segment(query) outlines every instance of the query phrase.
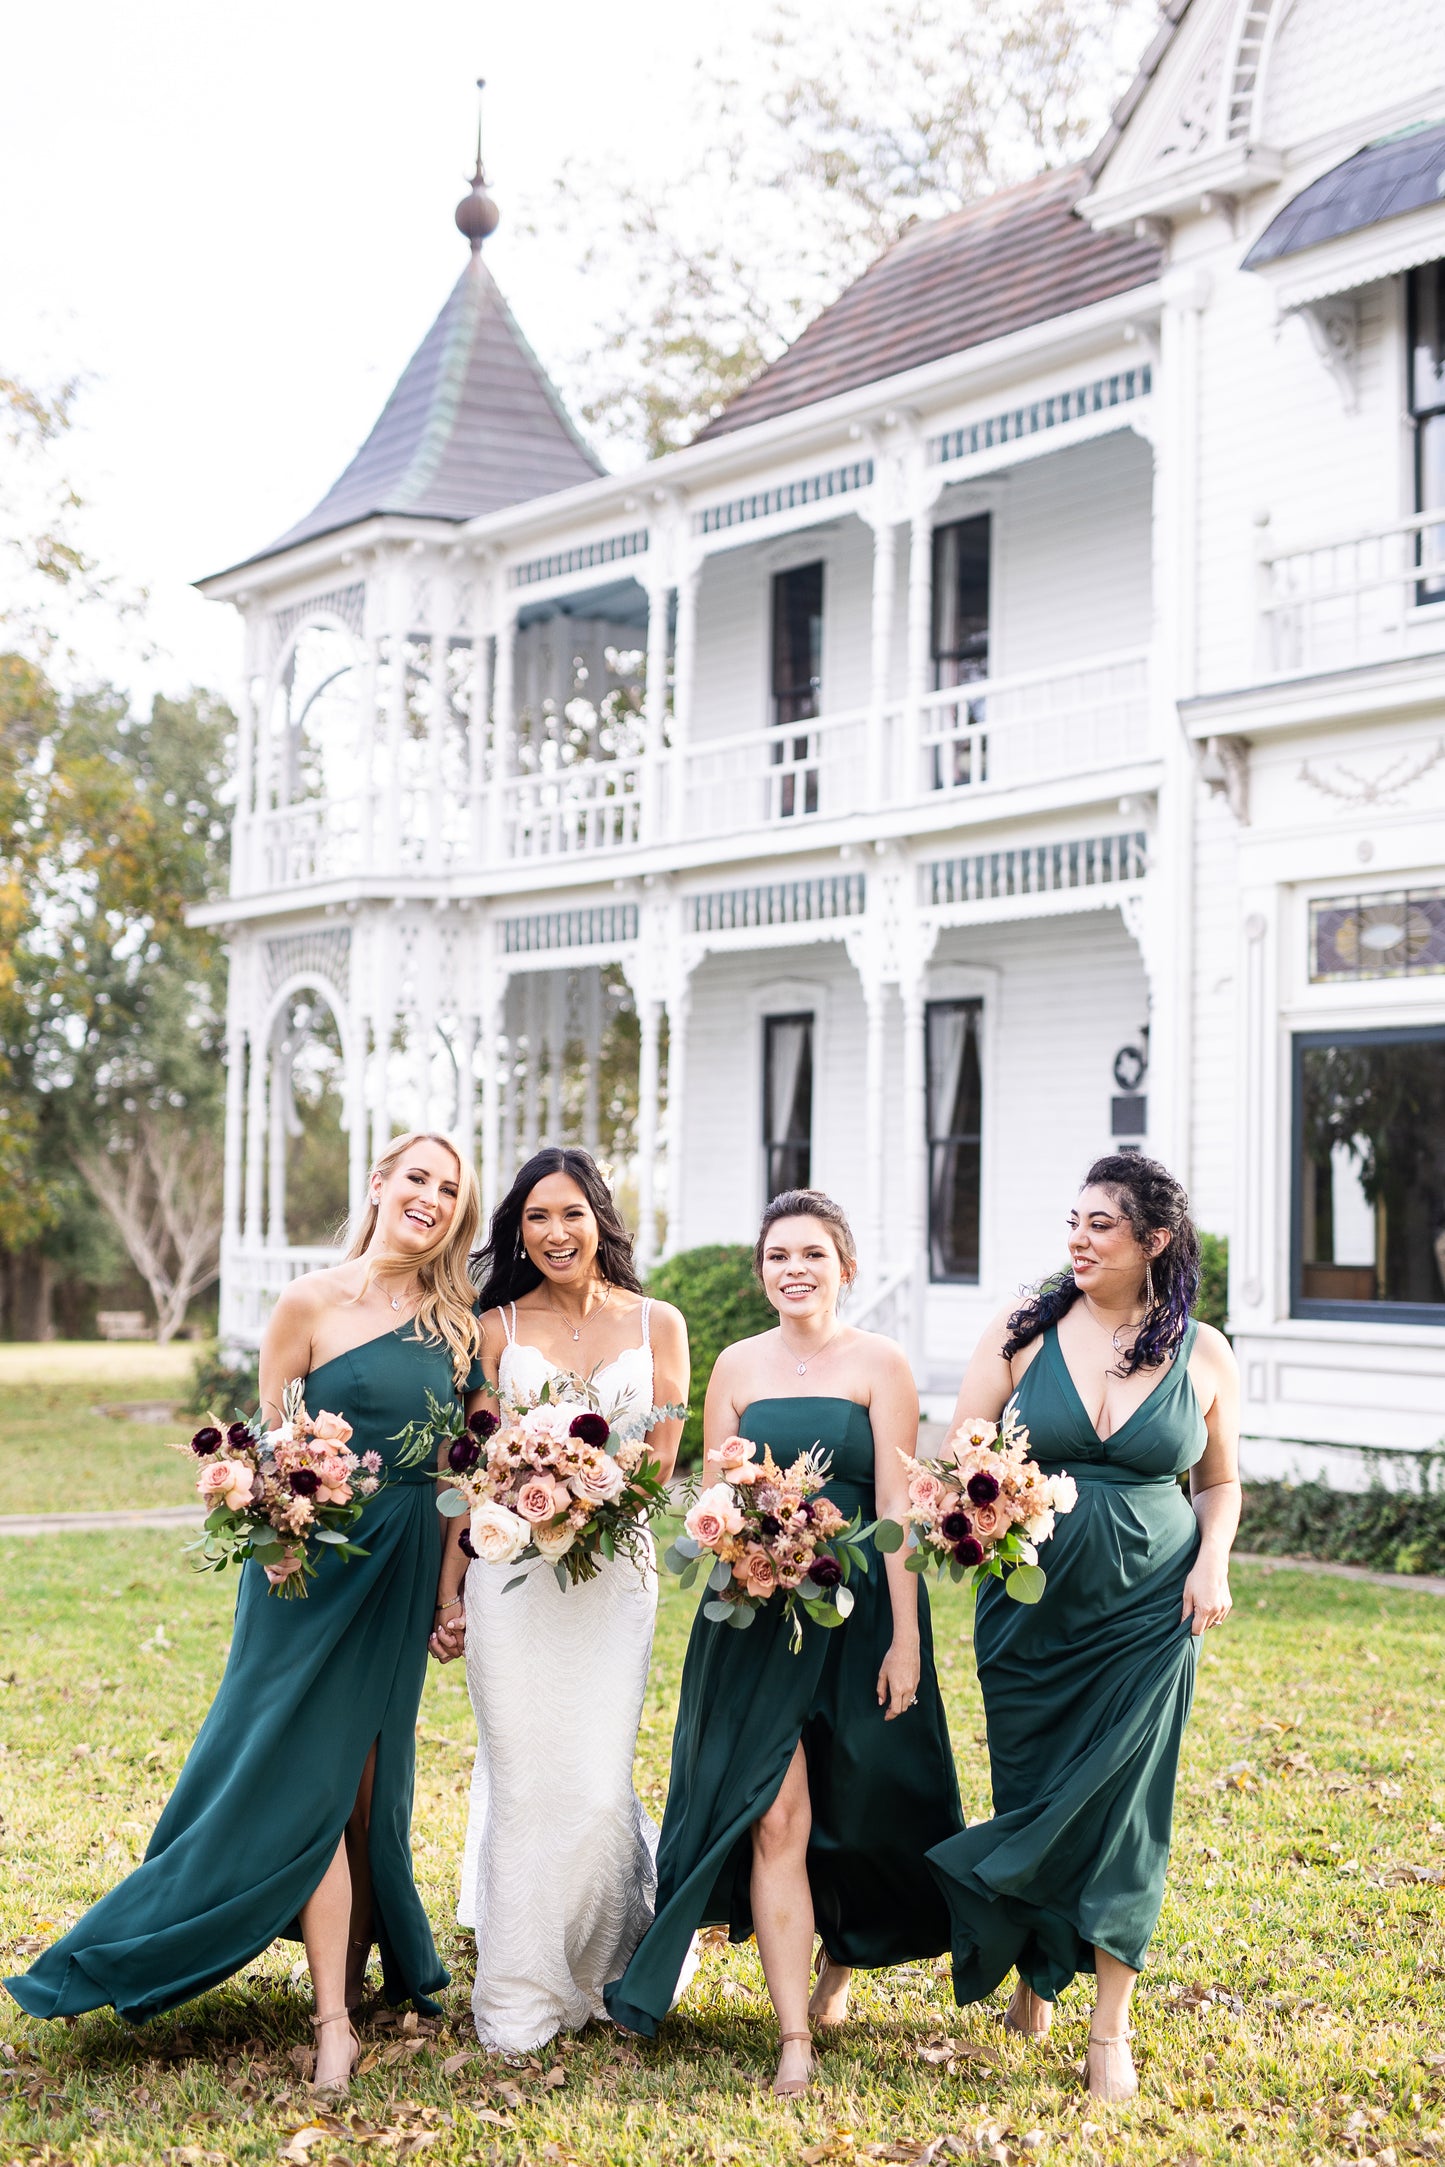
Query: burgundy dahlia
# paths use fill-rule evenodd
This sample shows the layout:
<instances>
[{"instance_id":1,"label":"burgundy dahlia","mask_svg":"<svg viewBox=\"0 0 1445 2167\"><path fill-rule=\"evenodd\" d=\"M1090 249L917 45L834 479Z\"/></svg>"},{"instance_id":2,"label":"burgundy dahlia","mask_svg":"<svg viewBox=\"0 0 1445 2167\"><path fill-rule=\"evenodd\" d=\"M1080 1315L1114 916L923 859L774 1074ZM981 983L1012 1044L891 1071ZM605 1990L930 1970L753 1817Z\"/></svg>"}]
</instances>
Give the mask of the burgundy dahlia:
<instances>
[{"instance_id":1,"label":"burgundy dahlia","mask_svg":"<svg viewBox=\"0 0 1445 2167\"><path fill-rule=\"evenodd\" d=\"M225 1443L233 1450L241 1450L249 1447L255 1442L249 1424L243 1422L231 1423L226 1432Z\"/></svg>"},{"instance_id":2,"label":"burgundy dahlia","mask_svg":"<svg viewBox=\"0 0 1445 2167\"><path fill-rule=\"evenodd\" d=\"M956 1544L953 1553L955 1561L962 1567L973 1567L983 1562L985 1553L983 1547L976 1538L971 1535Z\"/></svg>"},{"instance_id":3,"label":"burgundy dahlia","mask_svg":"<svg viewBox=\"0 0 1445 2167\"><path fill-rule=\"evenodd\" d=\"M458 1474L468 1473L479 1463L481 1456L481 1447L471 1435L464 1433L452 1439L447 1451L447 1463L450 1470Z\"/></svg>"},{"instance_id":4,"label":"burgundy dahlia","mask_svg":"<svg viewBox=\"0 0 1445 2167\"><path fill-rule=\"evenodd\" d=\"M975 1504L986 1505L996 1500L1000 1492L1000 1485L996 1477L986 1470L979 1470L972 1475L967 1484L967 1494Z\"/></svg>"},{"instance_id":5,"label":"burgundy dahlia","mask_svg":"<svg viewBox=\"0 0 1445 2167\"><path fill-rule=\"evenodd\" d=\"M574 1418L569 1426L569 1434L590 1446L597 1447L606 1446L610 1433L609 1423L597 1412L585 1411Z\"/></svg>"},{"instance_id":6,"label":"burgundy dahlia","mask_svg":"<svg viewBox=\"0 0 1445 2167\"><path fill-rule=\"evenodd\" d=\"M760 1513L758 1523L759 1531L765 1539L771 1540L780 1534L782 1526L781 1520L773 1513Z\"/></svg>"},{"instance_id":7,"label":"burgundy dahlia","mask_svg":"<svg viewBox=\"0 0 1445 2167\"><path fill-rule=\"evenodd\" d=\"M220 1427L209 1425L199 1429L190 1440L190 1449L198 1456L206 1456L219 1450L225 1441Z\"/></svg>"},{"instance_id":8,"label":"burgundy dahlia","mask_svg":"<svg viewBox=\"0 0 1445 2167\"><path fill-rule=\"evenodd\" d=\"M949 1543L957 1543L971 1536L972 1528L968 1515L961 1510L956 1509L943 1516L940 1525L940 1532Z\"/></svg>"},{"instance_id":9,"label":"burgundy dahlia","mask_svg":"<svg viewBox=\"0 0 1445 2167\"><path fill-rule=\"evenodd\" d=\"M830 1554L824 1553L815 1557L806 1576L819 1587L830 1588L839 1585L842 1579L842 1571L838 1560Z\"/></svg>"},{"instance_id":10,"label":"burgundy dahlia","mask_svg":"<svg viewBox=\"0 0 1445 2167\"><path fill-rule=\"evenodd\" d=\"M478 1409L468 1419L467 1427L474 1437L484 1443L492 1436L499 1426L499 1417L487 1409Z\"/></svg>"},{"instance_id":11,"label":"burgundy dahlia","mask_svg":"<svg viewBox=\"0 0 1445 2167\"><path fill-rule=\"evenodd\" d=\"M300 1468L291 1472L288 1478L290 1488L293 1494L302 1497L315 1497L320 1486L319 1477L313 1469Z\"/></svg>"},{"instance_id":12,"label":"burgundy dahlia","mask_svg":"<svg viewBox=\"0 0 1445 2167\"><path fill-rule=\"evenodd\" d=\"M468 1558L473 1560L478 1556L468 1530L464 1528L461 1532L459 1538L459 1546L463 1554Z\"/></svg>"}]
</instances>

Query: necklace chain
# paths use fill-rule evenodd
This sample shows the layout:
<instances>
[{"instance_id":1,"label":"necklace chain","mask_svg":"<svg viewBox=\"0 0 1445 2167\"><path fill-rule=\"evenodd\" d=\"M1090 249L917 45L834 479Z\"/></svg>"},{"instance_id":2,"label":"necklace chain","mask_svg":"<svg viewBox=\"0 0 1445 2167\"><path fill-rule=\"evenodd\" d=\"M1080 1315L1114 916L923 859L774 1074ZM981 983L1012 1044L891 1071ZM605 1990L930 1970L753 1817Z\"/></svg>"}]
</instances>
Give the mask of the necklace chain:
<instances>
[{"instance_id":1,"label":"necklace chain","mask_svg":"<svg viewBox=\"0 0 1445 2167\"><path fill-rule=\"evenodd\" d=\"M593 1310L584 1314L581 1325L573 1326L565 1313L549 1299L547 1303L548 1309L568 1327L573 1344L580 1342L581 1331L591 1320L594 1315L608 1304L612 1290L612 1283L605 1282L605 1292Z\"/></svg>"},{"instance_id":2,"label":"necklace chain","mask_svg":"<svg viewBox=\"0 0 1445 2167\"><path fill-rule=\"evenodd\" d=\"M827 1340L804 1360L798 1360L794 1354L795 1373L800 1376L806 1376L810 1364L820 1359L828 1350L844 1329L843 1323L838 1322ZM779 1323L780 1336L786 1351L792 1356L793 1350L788 1347L786 1337Z\"/></svg>"}]
</instances>

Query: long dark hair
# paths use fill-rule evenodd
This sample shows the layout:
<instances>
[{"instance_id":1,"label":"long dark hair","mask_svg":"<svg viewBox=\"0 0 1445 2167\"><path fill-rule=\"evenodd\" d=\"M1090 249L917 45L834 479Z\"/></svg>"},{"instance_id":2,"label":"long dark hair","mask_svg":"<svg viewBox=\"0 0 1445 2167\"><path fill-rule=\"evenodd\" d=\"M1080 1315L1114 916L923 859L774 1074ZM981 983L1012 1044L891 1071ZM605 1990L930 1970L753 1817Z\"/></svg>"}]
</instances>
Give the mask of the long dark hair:
<instances>
[{"instance_id":1,"label":"long dark hair","mask_svg":"<svg viewBox=\"0 0 1445 2167\"><path fill-rule=\"evenodd\" d=\"M1142 1247L1158 1231L1168 1231L1169 1243L1150 1263L1146 1282L1151 1298L1131 1349L1120 1358L1117 1374L1129 1377L1142 1368L1157 1368L1173 1358L1186 1333L1200 1281L1199 1242L1184 1189L1162 1164L1139 1153L1118 1153L1094 1161L1081 1187L1099 1186L1109 1190ZM1008 1320L1008 1336L1001 1353L1009 1359L1059 1320L1082 1293L1068 1269L1042 1282Z\"/></svg>"},{"instance_id":2,"label":"long dark hair","mask_svg":"<svg viewBox=\"0 0 1445 2167\"><path fill-rule=\"evenodd\" d=\"M627 1291L642 1292L633 1258L632 1243L609 1188L591 1155L578 1147L544 1147L528 1158L493 1214L485 1244L471 1259L471 1276L479 1288L479 1307L483 1312L520 1299L542 1283L543 1274L527 1255L522 1237L522 1217L529 1196L539 1182L553 1174L567 1174L582 1191L596 1219L599 1234L597 1266L606 1281Z\"/></svg>"}]
</instances>

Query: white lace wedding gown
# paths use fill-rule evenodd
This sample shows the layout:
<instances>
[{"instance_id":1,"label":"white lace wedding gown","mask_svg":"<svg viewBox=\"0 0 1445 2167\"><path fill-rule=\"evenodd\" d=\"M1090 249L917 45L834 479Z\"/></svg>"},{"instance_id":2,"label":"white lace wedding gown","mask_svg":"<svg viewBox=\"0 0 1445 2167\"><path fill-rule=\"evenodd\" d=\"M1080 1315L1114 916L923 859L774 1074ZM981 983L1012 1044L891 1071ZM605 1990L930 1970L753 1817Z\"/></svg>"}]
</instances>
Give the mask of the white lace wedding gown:
<instances>
[{"instance_id":1,"label":"white lace wedding gown","mask_svg":"<svg viewBox=\"0 0 1445 2167\"><path fill-rule=\"evenodd\" d=\"M583 1584L560 1588L551 1565L469 1566L466 1577L466 1675L479 1732L457 1919L477 1933L477 1965L473 2007L479 2040L491 2049L520 2054L543 2044L559 2030L605 2018L602 1987L621 1975L654 1914L656 1829L632 1788L633 1760L648 1675L657 1602L657 1575L620 1556ZM595 1380L605 1410L612 1412L624 1398L635 1413L653 1406L653 1362L644 1300L641 1344L604 1366ZM503 1397L533 1393L557 1373L537 1348L516 1342L514 1308L498 1377ZM506 1583L525 1572L525 1585L506 1592Z\"/></svg>"}]
</instances>

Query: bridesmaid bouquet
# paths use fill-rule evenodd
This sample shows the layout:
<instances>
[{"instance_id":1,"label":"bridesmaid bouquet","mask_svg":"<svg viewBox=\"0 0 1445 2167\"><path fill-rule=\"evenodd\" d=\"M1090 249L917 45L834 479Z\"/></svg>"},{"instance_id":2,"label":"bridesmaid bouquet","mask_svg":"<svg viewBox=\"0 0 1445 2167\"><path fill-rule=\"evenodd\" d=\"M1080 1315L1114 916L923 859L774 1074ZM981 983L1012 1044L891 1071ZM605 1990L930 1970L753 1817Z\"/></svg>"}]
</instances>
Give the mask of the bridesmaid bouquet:
<instances>
[{"instance_id":1,"label":"bridesmaid bouquet","mask_svg":"<svg viewBox=\"0 0 1445 2167\"><path fill-rule=\"evenodd\" d=\"M802 1649L800 1610L825 1629L841 1626L854 1607L854 1596L847 1583L853 1570L869 1569L862 1541L892 1524L861 1525L861 1515L849 1521L831 1500L816 1495L828 1479L831 1461L815 1447L780 1471L766 1444L760 1461L754 1441L732 1436L719 1449L721 1479L698 1495L664 1561L690 1587L709 1558L705 1618L741 1629L751 1627L756 1613L778 1596L790 1626L792 1652ZM881 1547L897 1549L903 1539L901 1533Z\"/></svg>"},{"instance_id":2,"label":"bridesmaid bouquet","mask_svg":"<svg viewBox=\"0 0 1445 2167\"><path fill-rule=\"evenodd\" d=\"M562 1588L595 1578L602 1562L623 1553L645 1572L652 1562L648 1522L666 1509L667 1493L658 1462L648 1456L644 1437L658 1421L683 1418L687 1408L670 1405L629 1413L630 1394L605 1412L591 1382L570 1376L545 1384L536 1398L502 1404L502 1418L479 1409L459 1431L454 1410L433 1402L430 1425L415 1425L407 1449L425 1459L440 1441L442 1448L440 1511L449 1518L469 1513L469 1553L491 1565L547 1561ZM506 1587L521 1586L527 1575L519 1573Z\"/></svg>"},{"instance_id":3,"label":"bridesmaid bouquet","mask_svg":"<svg viewBox=\"0 0 1445 2167\"><path fill-rule=\"evenodd\" d=\"M935 1566L958 1582L970 1575L975 1590L989 1577L1000 1578L1009 1597L1026 1604L1039 1602L1047 1579L1037 1560L1037 1546L1053 1534L1056 1516L1073 1510L1078 1488L1067 1472L1045 1477L1029 1457L1029 1431L1019 1423L1015 1403L1010 1400L999 1423L970 1418L951 1439L943 1457L931 1461L902 1454L910 1478L906 1530L888 1522L896 1538L893 1548L906 1538L909 1546L907 1569L921 1573Z\"/></svg>"},{"instance_id":4,"label":"bridesmaid bouquet","mask_svg":"<svg viewBox=\"0 0 1445 2167\"><path fill-rule=\"evenodd\" d=\"M358 1457L347 1448L352 1428L341 1416L323 1411L312 1418L304 1406L304 1380L294 1378L284 1386L281 1425L267 1432L259 1414L223 1428L213 1423L203 1426L181 1450L190 1452L201 1464L196 1489L210 1508L201 1540L186 1547L199 1553L197 1570L220 1570L253 1557L283 1573L271 1590L286 1597L305 1597L323 1544L345 1559L368 1554L349 1539L367 1498L378 1488L381 1459L375 1452Z\"/></svg>"}]
</instances>

